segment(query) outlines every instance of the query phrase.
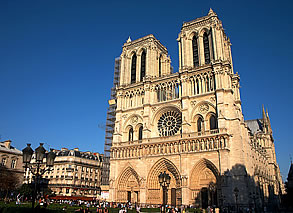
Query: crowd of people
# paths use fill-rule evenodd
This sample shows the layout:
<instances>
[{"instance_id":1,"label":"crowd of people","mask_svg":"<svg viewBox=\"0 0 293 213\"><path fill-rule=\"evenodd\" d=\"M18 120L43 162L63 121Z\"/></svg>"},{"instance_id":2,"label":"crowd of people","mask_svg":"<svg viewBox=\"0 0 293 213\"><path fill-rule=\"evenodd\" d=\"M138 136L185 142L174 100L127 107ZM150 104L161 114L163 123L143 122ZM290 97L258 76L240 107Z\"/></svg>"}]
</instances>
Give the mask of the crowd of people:
<instances>
[{"instance_id":1,"label":"crowd of people","mask_svg":"<svg viewBox=\"0 0 293 213\"><path fill-rule=\"evenodd\" d=\"M82 212L87 213L92 212L105 213L109 213L109 208L119 209L118 212L120 213L135 212L140 213L142 208L146 212L145 208L157 208L158 212L175 213L182 213L195 212L195 208L192 206L174 206L166 205L165 210L162 205L150 204L140 204L128 202L124 203L110 202L105 201L96 199L92 200L70 200L54 199L50 199L50 197L40 197L35 204L36 208L41 209L46 209L49 205L53 204L57 204L61 206L62 210L67 211L70 206L75 207L79 207L74 211L78 212ZM201 212L212 213L216 213L220 211L214 207L209 206L206 210L198 209L200 213ZM16 199L16 204L18 205L22 203L28 201L24 197L19 194L15 197ZM222 211L223 212L231 212L229 211Z\"/></svg>"}]
</instances>

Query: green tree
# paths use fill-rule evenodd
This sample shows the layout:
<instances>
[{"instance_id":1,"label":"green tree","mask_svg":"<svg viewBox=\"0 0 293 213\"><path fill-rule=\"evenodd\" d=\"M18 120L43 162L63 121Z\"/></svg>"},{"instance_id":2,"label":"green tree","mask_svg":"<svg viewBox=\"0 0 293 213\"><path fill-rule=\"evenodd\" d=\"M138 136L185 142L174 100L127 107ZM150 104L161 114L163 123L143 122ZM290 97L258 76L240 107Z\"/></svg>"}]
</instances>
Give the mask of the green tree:
<instances>
[{"instance_id":1,"label":"green tree","mask_svg":"<svg viewBox=\"0 0 293 213\"><path fill-rule=\"evenodd\" d=\"M2 165L0 165L0 191L5 194L5 198L7 198L10 192L11 192L15 190L18 183L18 179L14 172L13 172L6 167Z\"/></svg>"},{"instance_id":2,"label":"green tree","mask_svg":"<svg viewBox=\"0 0 293 213\"><path fill-rule=\"evenodd\" d=\"M31 197L33 193L33 186L30 184L23 184L20 188L19 190L20 194L21 194L25 197Z\"/></svg>"}]
</instances>

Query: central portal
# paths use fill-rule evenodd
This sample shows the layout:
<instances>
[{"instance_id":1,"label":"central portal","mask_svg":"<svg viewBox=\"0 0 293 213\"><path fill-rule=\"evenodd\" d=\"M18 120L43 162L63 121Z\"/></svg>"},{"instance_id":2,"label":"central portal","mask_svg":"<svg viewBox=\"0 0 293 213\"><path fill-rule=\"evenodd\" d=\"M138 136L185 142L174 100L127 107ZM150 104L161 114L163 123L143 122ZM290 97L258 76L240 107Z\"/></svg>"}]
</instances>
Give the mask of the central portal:
<instances>
[{"instance_id":1,"label":"central portal","mask_svg":"<svg viewBox=\"0 0 293 213\"><path fill-rule=\"evenodd\" d=\"M172 206L181 205L181 181L179 172L174 164L169 160L165 158L162 158L154 164L152 168L149 173L148 178L147 187L148 185L147 203L154 204L162 204L163 198L163 190L161 186L160 185L158 177L162 171L163 174L165 172L170 175L171 179L170 178L170 183L168 189L167 200L167 204Z\"/></svg>"}]
</instances>

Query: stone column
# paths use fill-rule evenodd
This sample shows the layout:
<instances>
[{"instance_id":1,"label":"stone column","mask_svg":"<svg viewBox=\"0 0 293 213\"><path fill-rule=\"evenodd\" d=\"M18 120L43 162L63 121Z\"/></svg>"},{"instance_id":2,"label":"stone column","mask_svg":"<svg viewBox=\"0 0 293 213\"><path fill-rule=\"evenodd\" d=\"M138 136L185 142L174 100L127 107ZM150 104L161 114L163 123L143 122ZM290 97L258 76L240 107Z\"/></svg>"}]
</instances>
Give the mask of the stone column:
<instances>
[{"instance_id":1,"label":"stone column","mask_svg":"<svg viewBox=\"0 0 293 213\"><path fill-rule=\"evenodd\" d=\"M125 82L125 78L124 80L125 76L125 68L124 68L126 57L125 57L126 55L125 54L121 54L120 59L121 59L120 74L120 85L123 85Z\"/></svg>"},{"instance_id":2,"label":"stone column","mask_svg":"<svg viewBox=\"0 0 293 213\"><path fill-rule=\"evenodd\" d=\"M215 38L216 35L215 30L215 26L213 26L212 29L211 34L212 32L212 45L213 43L212 47L213 45L213 50L214 60L218 60L217 48Z\"/></svg>"},{"instance_id":3,"label":"stone column","mask_svg":"<svg viewBox=\"0 0 293 213\"><path fill-rule=\"evenodd\" d=\"M180 37L176 40L178 41L178 45L179 57L179 70L182 69L182 61L181 54L182 56L181 42L181 38Z\"/></svg>"},{"instance_id":4,"label":"stone column","mask_svg":"<svg viewBox=\"0 0 293 213\"><path fill-rule=\"evenodd\" d=\"M203 37L201 34L198 38L198 42L199 58L199 64L200 66L205 64L204 50L203 41Z\"/></svg>"}]
</instances>

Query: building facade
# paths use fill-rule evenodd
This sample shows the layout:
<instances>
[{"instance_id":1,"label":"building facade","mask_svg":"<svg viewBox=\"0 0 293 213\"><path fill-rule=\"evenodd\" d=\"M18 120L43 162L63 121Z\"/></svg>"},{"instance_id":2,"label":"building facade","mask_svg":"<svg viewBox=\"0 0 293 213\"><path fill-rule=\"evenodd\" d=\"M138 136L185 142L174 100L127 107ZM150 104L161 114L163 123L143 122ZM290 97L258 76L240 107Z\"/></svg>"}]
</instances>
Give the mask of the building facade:
<instances>
[{"instance_id":1,"label":"building facade","mask_svg":"<svg viewBox=\"0 0 293 213\"><path fill-rule=\"evenodd\" d=\"M14 173L17 180L16 182L17 184L16 188L20 186L22 184L23 178L23 167L22 152L11 145L11 140L7 140L7 141L0 142L0 164L6 168L10 171Z\"/></svg>"},{"instance_id":2,"label":"building facade","mask_svg":"<svg viewBox=\"0 0 293 213\"><path fill-rule=\"evenodd\" d=\"M282 182L276 158L271 126L268 114L264 111L261 119L245 121L242 112L239 87L240 76L234 72L231 53L231 44L216 13L210 10L208 15L183 24L177 40L179 49L179 72L173 73L170 65L171 61L166 48L152 34L133 41L129 38L123 46L121 57L120 83L116 90L117 94L116 105L116 118L111 151L110 170L110 201L123 202L128 201L149 204L162 204L162 191L158 179L160 173L166 171L171 177L171 182L168 189L167 203L171 205L192 205L205 208L209 205L247 207L252 205L259 206L267 205L271 201L278 204L279 195Z\"/></svg>"},{"instance_id":3,"label":"building facade","mask_svg":"<svg viewBox=\"0 0 293 213\"><path fill-rule=\"evenodd\" d=\"M70 150L66 148L62 148L61 150L53 150L56 154L54 165L50 172L46 172L43 176L44 182L48 183L48 187L58 196L74 196L93 197L97 198L100 193L102 161L103 156L97 153L87 152L80 152L77 148ZM33 175L28 169L25 174L25 183L31 183L33 179ZM33 155L32 164L34 161L34 157Z\"/></svg>"}]
</instances>

